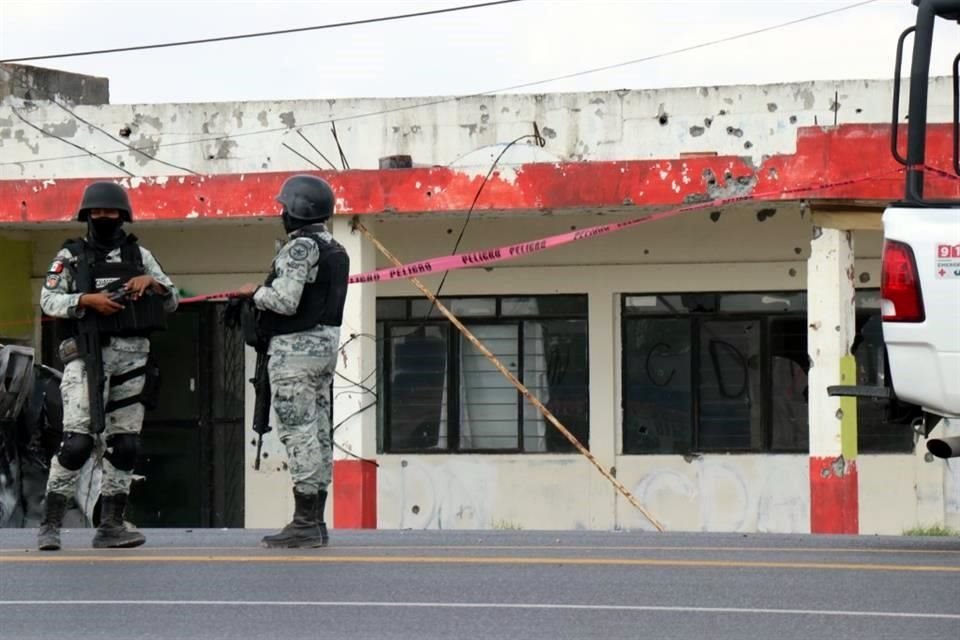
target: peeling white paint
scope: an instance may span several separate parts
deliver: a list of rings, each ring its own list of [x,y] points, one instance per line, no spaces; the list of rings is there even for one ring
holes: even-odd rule
[[[826,107],[837,92],[848,96],[838,114],[840,123],[887,123],[892,81],[854,80],[769,85],[720,87],[704,95],[696,88],[531,95],[518,94],[470,97],[420,110],[388,111],[411,105],[410,99],[338,99],[336,109],[342,117],[378,111],[389,112],[359,120],[350,137],[341,141],[354,168],[377,169],[379,158],[402,151],[412,156],[416,166],[483,166],[485,171],[507,141],[528,130],[538,111],[550,113],[552,134],[543,149],[533,144],[514,144],[501,160],[506,165],[579,161],[619,161],[646,158],[679,158],[681,153],[702,151],[705,139],[720,156],[749,156],[758,167],[763,157],[795,153],[798,127],[810,125],[816,116],[833,118]],[[185,144],[175,131],[157,131],[164,159],[203,174],[312,170],[296,155],[276,153],[277,141],[289,131],[268,131],[258,118],[217,120],[217,134],[237,144],[228,163],[197,154],[198,145]],[[41,167],[35,159],[63,157],[62,143],[37,132],[24,130],[23,143],[5,147],[0,179],[21,178],[16,162],[31,161],[28,178],[112,177],[116,172],[94,157],[53,160]],[[292,112],[298,121],[323,121],[331,116],[327,100],[298,101],[216,104],[138,105],[138,112],[147,117],[156,115],[166,121],[175,113],[179,130],[200,131],[212,112]],[[929,120],[949,123],[952,113],[952,78],[931,79]],[[92,123],[107,129],[130,118],[130,105],[105,105],[89,113]],[[31,115],[36,122],[63,122],[63,113],[53,104],[34,100]],[[75,142],[95,149],[102,134],[79,127]],[[661,104],[672,117],[665,127],[647,115]],[[620,107],[598,119],[594,115],[599,100]],[[708,117],[716,123],[698,138],[686,134],[692,126],[703,127]],[[184,172],[172,167],[150,166],[161,175],[180,175]],[[479,126],[483,113],[497,112],[496,120]],[[16,118],[8,106],[0,105],[0,117]],[[743,131],[743,138],[725,134],[726,126]],[[403,137],[413,124],[421,128],[416,136]],[[744,138],[754,143],[748,153],[743,148]],[[775,113],[767,110],[769,102],[778,105]],[[125,151],[133,162],[135,152]]]
[[[517,168],[510,166],[505,166],[498,170],[495,175],[498,175],[499,179],[515,187],[517,177],[519,172],[518,172]]]
[[[188,219],[197,218],[200,216],[199,212],[195,211],[191,211],[184,217]]]

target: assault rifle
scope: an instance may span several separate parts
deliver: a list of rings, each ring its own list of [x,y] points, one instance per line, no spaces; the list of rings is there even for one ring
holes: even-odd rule
[[[270,425],[271,391],[268,371],[269,357],[268,353],[269,337],[262,335],[258,328],[257,318],[258,312],[251,299],[233,298],[228,304],[224,317],[225,324],[230,327],[241,327],[246,344],[255,348],[257,355],[254,377],[249,380],[253,385],[255,392],[255,401],[253,415],[253,430],[258,436],[254,469],[259,470],[262,450],[263,436],[273,430]]]
[[[257,358],[254,378],[250,380],[254,384],[255,394],[255,402],[253,416],[253,431],[258,434],[256,456],[253,469],[259,470],[263,440],[263,436],[273,430],[269,424],[271,401],[271,391],[268,373],[269,356],[265,349],[257,349]]]
[[[105,383],[102,355],[101,329],[98,314],[90,310],[86,310],[76,321],[77,333],[74,339],[65,341],[61,347],[60,359],[64,364],[78,358],[83,358],[87,380],[87,386],[91,434],[99,434],[104,431],[106,418],[104,401]],[[95,291],[92,272],[94,252],[83,251],[78,262],[77,279],[78,289],[83,292]],[[126,299],[125,281],[116,280],[103,290],[114,302],[121,302]]]

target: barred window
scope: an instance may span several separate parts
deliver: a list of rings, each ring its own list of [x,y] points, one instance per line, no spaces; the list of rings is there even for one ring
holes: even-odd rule
[[[629,295],[622,297],[623,365],[623,452],[630,454],[709,452],[806,452],[808,448],[808,375],[806,294],[802,292],[772,293],[708,293],[665,295]],[[918,412],[915,407],[861,400],[858,404],[859,449],[864,452],[911,451],[913,443],[909,423]],[[858,361],[858,384],[882,384],[884,377],[884,352],[876,291],[860,291],[857,296],[857,331],[853,351]]]
[[[380,405],[379,419],[381,450],[391,452],[453,452],[476,453],[505,452],[568,452],[574,449],[469,340],[424,299],[382,298],[377,301]],[[443,301],[514,376],[521,380],[584,445],[588,444],[588,387],[587,296],[454,297],[452,298]]]

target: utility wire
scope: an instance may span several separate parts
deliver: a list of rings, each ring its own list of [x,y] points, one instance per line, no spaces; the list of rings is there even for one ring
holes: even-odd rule
[[[36,130],[45,136],[51,137],[80,150],[85,152],[86,155],[94,157],[126,174],[128,177],[135,177],[135,175],[123,167],[107,159],[84,147],[46,130],[25,118],[11,103],[10,107],[16,116],[27,125]]]
[[[534,130],[533,134],[528,134],[518,137],[506,144],[494,160],[474,196],[452,251],[450,255],[456,255],[468,226],[471,220],[471,216],[483,190],[499,162],[510,148],[525,139],[532,138],[535,144],[541,148],[545,147],[546,143],[535,121],[533,124]],[[445,271],[430,306],[425,315],[423,322],[428,322],[438,300],[448,275],[450,271]]]
[[[9,63],[95,55],[175,47],[271,36],[331,29],[400,20],[463,11],[519,2],[523,0],[498,0],[489,2],[402,14],[392,15],[312,26],[199,39],[103,49],[3,59],[0,63]]]
[[[78,115],[72,110],[51,96],[50,101],[81,122],[101,132],[112,140],[121,144],[130,150],[140,154],[148,159],[164,165],[173,168],[198,176],[201,174],[188,168],[177,165],[160,159],[142,150],[131,145],[116,137],[97,125],[92,123]]]
[[[349,121],[444,104],[461,100],[523,89],[553,82],[592,74],[659,59],[740,39],[846,11],[877,2],[879,0],[867,0],[755,30],[748,31],[686,47],[671,50],[643,57],[557,76],[475,93],[441,98],[374,111],[342,116],[304,123],[299,128],[330,124],[336,121]],[[161,143],[157,148],[218,141],[288,131],[289,127],[283,126],[239,133],[166,143]],[[17,162],[2,162],[0,166],[80,158],[82,155],[64,156],[25,160]]]
[[[524,83],[498,89],[494,92],[500,93],[551,82],[573,78],[655,60],[675,55],[741,39],[791,26],[878,2],[880,0],[866,0],[856,3],[769,26],[701,43],[621,62],[553,77],[548,79]],[[485,94],[475,94],[467,97],[476,97]]]
[[[315,146],[303,133],[300,129],[297,129],[297,134],[321,157],[330,165],[333,170],[337,170],[337,167]]]

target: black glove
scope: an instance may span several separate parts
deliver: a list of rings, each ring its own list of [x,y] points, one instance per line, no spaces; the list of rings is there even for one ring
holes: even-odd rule
[[[232,329],[238,329],[241,325],[241,319],[242,307],[244,300],[241,298],[231,298],[227,303],[226,309],[224,311],[223,321],[226,327]]]

